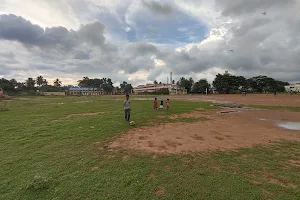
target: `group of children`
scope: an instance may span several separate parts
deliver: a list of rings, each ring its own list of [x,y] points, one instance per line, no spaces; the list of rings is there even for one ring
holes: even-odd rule
[[[126,95],[126,101],[125,99],[123,103],[125,118],[125,120],[128,124],[130,121],[130,117],[131,103],[130,105],[129,95]],[[158,103],[157,98],[155,98],[153,104],[154,102],[154,108],[153,106],[154,111],[161,110],[165,109],[164,108],[164,102],[165,101],[161,100],[159,108],[158,107]],[[170,102],[168,98],[166,101],[166,106],[167,110],[169,110]]]
[[[154,111],[161,110],[165,109],[164,108],[164,104],[163,100],[160,101],[160,105],[158,109],[158,103],[157,98],[155,98],[153,104],[154,102],[154,106],[153,107]],[[170,102],[168,98],[166,101],[166,106],[167,110],[169,110]]]

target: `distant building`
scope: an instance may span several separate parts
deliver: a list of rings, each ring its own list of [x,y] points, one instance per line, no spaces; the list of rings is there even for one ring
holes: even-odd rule
[[[0,88],[0,98],[4,98],[5,96],[4,92],[2,88]]]
[[[93,95],[94,96],[99,95],[103,95],[104,93],[103,89],[93,88],[77,87],[79,88],[75,87],[71,87],[70,89],[69,87],[68,93],[69,95],[84,96],[89,96]]]
[[[295,92],[300,92],[300,83],[293,85],[285,86],[285,90],[288,92],[294,91]]]
[[[117,95],[124,94],[124,90],[116,90],[115,88],[111,91],[113,92],[106,92],[102,89],[95,88],[79,87],[72,87],[68,89],[68,95],[85,96],[91,96],[108,95]]]
[[[187,94],[187,90],[184,88],[177,85],[171,84],[147,84],[145,85],[139,85],[139,86],[134,88],[133,91],[134,95],[135,94],[152,93],[157,91],[161,89],[168,89],[171,95],[180,94]]]
[[[0,88],[0,98],[7,98],[8,96],[8,94],[7,96],[2,88]]]
[[[49,96],[53,96],[51,95],[56,96],[65,96],[66,94],[66,92],[41,92],[42,95]]]

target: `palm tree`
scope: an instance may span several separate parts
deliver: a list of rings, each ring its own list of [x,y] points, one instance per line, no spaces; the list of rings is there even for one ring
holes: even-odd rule
[[[59,87],[61,87],[62,82],[57,78],[54,82],[54,86]]]
[[[78,86],[81,87],[89,87],[89,85],[90,79],[87,77],[83,77],[83,79],[78,81]]]
[[[36,80],[36,84],[39,86],[42,86],[44,81],[44,78],[42,76],[38,76]]]
[[[26,80],[26,84],[27,88],[33,89],[35,86],[35,80],[32,79],[34,78],[29,78]]]
[[[45,79],[43,79],[43,81],[42,85],[48,85],[48,81]]]

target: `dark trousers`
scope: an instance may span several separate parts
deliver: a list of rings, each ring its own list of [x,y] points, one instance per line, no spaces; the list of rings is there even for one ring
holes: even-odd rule
[[[126,109],[125,112],[125,121],[128,122],[130,121],[130,109]]]

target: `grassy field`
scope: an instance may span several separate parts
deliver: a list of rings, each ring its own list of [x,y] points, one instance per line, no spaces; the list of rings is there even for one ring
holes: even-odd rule
[[[210,103],[204,103],[177,101],[171,101],[172,109],[168,112],[152,112],[152,101],[132,101],[132,119],[137,123],[135,127],[128,126],[123,119],[122,101],[108,97],[61,97],[57,98],[41,97],[17,98],[10,102],[0,102],[0,199],[100,199],[231,199],[300,199],[300,163],[295,162],[300,160],[300,143],[285,141],[268,146],[263,146],[235,151],[217,152],[210,152],[176,155],[160,155],[138,152],[130,150],[108,151],[104,146],[122,133],[132,128],[162,123],[160,116],[165,115],[178,114],[200,108],[210,109]],[[70,116],[71,114],[88,113],[102,112],[97,115],[81,116]],[[183,122],[191,122],[195,119],[179,118]]]

